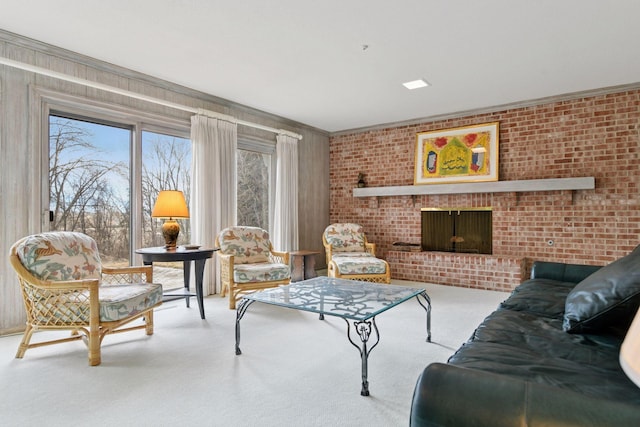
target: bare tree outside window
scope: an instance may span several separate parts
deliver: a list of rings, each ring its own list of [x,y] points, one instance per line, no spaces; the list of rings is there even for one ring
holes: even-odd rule
[[[237,155],[237,173],[238,177],[237,200],[237,219],[238,225],[255,226],[268,230],[269,224],[269,190],[271,155],[252,151],[242,150],[238,150]]]
[[[130,171],[133,129],[64,117],[51,114],[49,120],[49,161],[50,209],[53,213],[50,230],[80,231],[91,236],[97,241],[104,265],[128,265],[131,258],[130,250],[132,218],[142,218],[142,224],[136,224],[136,232],[141,233],[143,246],[161,246],[165,244],[161,234],[162,220],[152,218],[151,213],[160,190],[182,190],[189,204],[191,188],[191,141],[185,138],[148,131],[142,131],[141,212],[131,216],[131,193]],[[270,183],[272,155],[268,153],[239,149],[237,157],[238,186],[237,191],[238,204],[237,208],[238,224],[269,229]],[[181,229],[179,244],[192,243],[190,220],[179,220]]]
[[[123,161],[119,161],[108,155],[93,142],[92,128],[99,125],[51,115],[49,126],[49,163],[50,209],[53,213],[53,220],[50,224],[50,230],[80,231],[93,237],[98,243],[106,264],[128,262],[129,242],[130,205],[128,197],[128,165]],[[130,130],[117,128],[116,132],[122,132],[118,139],[128,144]]]

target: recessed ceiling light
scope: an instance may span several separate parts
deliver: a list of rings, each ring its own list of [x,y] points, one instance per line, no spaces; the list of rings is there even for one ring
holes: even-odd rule
[[[410,81],[402,84],[406,87],[406,88],[411,90],[429,86],[429,84],[426,80],[422,79],[417,79],[419,80]]]

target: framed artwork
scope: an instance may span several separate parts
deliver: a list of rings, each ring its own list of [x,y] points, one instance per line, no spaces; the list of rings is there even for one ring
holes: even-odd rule
[[[498,152],[499,126],[498,122],[463,127],[418,133],[416,141],[415,164],[414,184],[441,184],[461,182],[492,181],[498,181]]]

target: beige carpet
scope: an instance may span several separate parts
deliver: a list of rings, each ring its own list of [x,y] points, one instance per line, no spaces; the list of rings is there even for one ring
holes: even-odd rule
[[[88,367],[86,349],[82,343],[76,342],[28,350],[23,360],[13,358],[21,336],[0,337],[0,422],[4,426],[280,426],[408,426],[410,404],[416,379],[427,364],[437,361],[444,362],[469,336],[482,319],[497,307],[508,294],[417,283],[426,289],[432,300],[432,343],[426,343],[425,312],[416,301],[408,301],[382,314],[376,319],[380,332],[380,342],[369,358],[370,397],[360,397],[360,355],[347,339],[345,321],[331,316],[320,322],[317,315],[254,303],[242,319],[242,356],[234,353],[235,312],[226,308],[226,301],[215,295],[205,299],[207,320],[200,320],[195,299],[188,310],[181,300],[165,303],[155,314],[155,335],[147,337],[140,331],[106,337],[102,347],[102,366]],[[415,285],[409,282],[395,281],[402,285]]]

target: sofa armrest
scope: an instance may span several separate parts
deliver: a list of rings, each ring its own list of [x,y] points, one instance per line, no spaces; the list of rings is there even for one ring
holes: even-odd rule
[[[426,368],[418,379],[412,401],[410,420],[410,427],[435,426],[471,425],[478,427],[527,426],[561,425],[566,426],[605,426],[640,425],[640,410],[637,406],[610,400],[593,398],[565,389],[547,386],[507,376],[440,363],[433,363]]]
[[[565,282],[578,283],[602,267],[599,266],[575,264],[541,261],[534,261],[531,272],[531,279],[540,278],[555,280]]]

